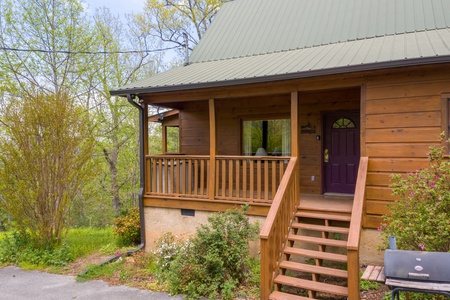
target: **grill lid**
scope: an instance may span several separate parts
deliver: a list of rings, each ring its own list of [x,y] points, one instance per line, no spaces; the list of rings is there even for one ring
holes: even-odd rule
[[[384,270],[386,278],[416,281],[429,281],[450,283],[450,253],[440,252],[427,252],[417,251],[395,250],[388,250],[385,251],[384,258]]]

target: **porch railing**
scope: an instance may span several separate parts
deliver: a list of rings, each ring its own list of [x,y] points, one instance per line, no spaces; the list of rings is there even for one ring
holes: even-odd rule
[[[361,157],[360,160],[353,204],[347,246],[347,258],[348,280],[348,289],[349,293],[348,298],[350,300],[355,300],[359,299],[359,250],[363,211],[364,205],[366,182],[367,178],[368,162],[368,157]]]
[[[216,156],[215,198],[222,199],[239,200],[253,202],[272,202],[274,196],[284,174],[289,158],[290,157],[250,157],[246,156],[242,157],[230,156]]]
[[[147,180],[145,194],[162,195],[180,196],[193,197],[198,197],[207,198],[207,186],[206,181],[209,176],[209,165],[210,163],[209,156],[197,156],[171,155],[159,155],[155,156],[146,156],[146,178]]]
[[[146,157],[146,168],[147,180],[145,194],[152,195],[182,197],[208,198],[208,188],[210,179],[214,181],[214,199],[232,200],[250,202],[264,202],[271,203],[285,172],[290,157],[222,156],[216,156],[215,174],[210,174],[210,156],[164,155],[152,155]]]
[[[299,197],[298,172],[295,171],[298,163],[296,157],[291,158],[273,201],[267,217],[260,233],[260,264],[261,268],[260,299],[268,299],[279,264],[281,260],[282,249],[283,250],[294,219],[294,215],[299,204]]]

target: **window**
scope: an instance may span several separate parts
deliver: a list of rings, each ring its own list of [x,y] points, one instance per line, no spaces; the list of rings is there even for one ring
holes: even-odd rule
[[[166,126],[166,152],[169,153],[178,153],[179,151],[179,127],[177,126]]]
[[[264,156],[268,155],[281,156],[289,156],[291,151],[290,146],[291,139],[290,120],[288,119],[276,119],[274,120],[255,120],[243,121],[243,154],[249,156],[253,155]]]
[[[333,123],[332,127],[336,129],[343,129],[350,128],[354,128],[356,127],[353,121],[347,118],[340,118]]]

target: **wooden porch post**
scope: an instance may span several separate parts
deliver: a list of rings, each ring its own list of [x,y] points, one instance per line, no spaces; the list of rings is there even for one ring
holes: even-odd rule
[[[167,153],[167,126],[163,125],[162,126],[162,153],[165,154]]]
[[[296,92],[291,92],[291,156],[299,158],[300,155],[299,150],[299,102],[298,91],[294,91]],[[299,204],[300,198],[300,159],[298,159],[297,166],[295,172],[297,174],[296,179],[298,202]]]
[[[147,162],[147,155],[149,155],[148,138],[148,104],[142,103],[144,104],[141,104],[143,108],[143,141],[144,155],[142,164],[144,164],[144,193],[146,193],[150,191],[150,182],[151,178],[150,173],[150,166]]]
[[[298,113],[298,93],[296,90],[295,92],[291,92],[291,156],[294,157],[298,157],[299,155],[299,137],[298,130],[299,126]]]
[[[214,99],[209,99],[209,117],[210,139],[210,173],[208,177],[208,198],[212,200],[215,196],[216,168],[216,155],[217,151],[216,146],[216,127],[215,112],[215,108]]]

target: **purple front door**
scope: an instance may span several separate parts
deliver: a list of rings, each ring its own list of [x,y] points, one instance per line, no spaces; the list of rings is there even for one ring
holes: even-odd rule
[[[324,139],[325,145],[323,156],[325,176],[324,177],[325,193],[339,193],[354,194],[360,155],[360,130],[359,113],[342,113],[326,115],[324,121],[325,131],[325,135]]]

